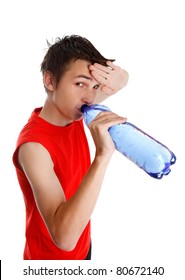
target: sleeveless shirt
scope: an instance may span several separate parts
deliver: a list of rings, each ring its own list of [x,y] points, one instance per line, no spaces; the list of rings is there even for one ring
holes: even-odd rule
[[[13,162],[15,166],[18,180],[22,191],[25,204],[26,214],[26,239],[24,251],[24,260],[84,260],[87,254],[90,246],[90,220],[81,235],[75,247],[72,251],[66,251],[61,249],[54,244],[42,218],[37,208],[31,187],[23,171],[19,167],[17,159],[19,147],[24,143],[29,142],[38,142],[46,148],[50,155],[54,165],[54,170],[60,182],[67,200],[73,196],[77,190],[90,165],[90,156],[88,144],[86,137],[82,120],[78,121],[75,121],[69,125],[63,127],[54,125],[39,117],[39,114],[42,108],[36,108],[31,115],[27,123],[23,128],[19,135],[15,151],[13,155]]]

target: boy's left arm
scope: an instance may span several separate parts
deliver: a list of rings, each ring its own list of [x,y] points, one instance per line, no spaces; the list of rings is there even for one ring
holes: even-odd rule
[[[117,92],[118,91],[127,85],[129,73],[113,63],[109,61],[107,61],[107,66],[104,66],[97,63],[94,64],[89,66],[89,68],[91,72],[91,74],[94,78],[96,80],[100,83],[100,89],[97,94],[94,103],[100,103]]]

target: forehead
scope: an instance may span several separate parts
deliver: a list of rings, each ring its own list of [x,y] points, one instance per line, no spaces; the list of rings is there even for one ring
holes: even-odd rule
[[[76,76],[81,74],[83,74],[81,73],[90,75],[90,72],[89,67],[91,64],[90,62],[83,60],[79,60],[79,59],[75,61],[71,61],[68,66],[67,69],[66,74],[68,73],[70,75]]]

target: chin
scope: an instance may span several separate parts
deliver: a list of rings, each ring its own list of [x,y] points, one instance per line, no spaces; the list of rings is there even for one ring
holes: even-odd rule
[[[79,109],[74,116],[74,120],[77,121],[82,119],[83,118],[83,114]]]
[[[75,121],[79,121],[79,120],[83,119],[83,115],[82,114],[77,116],[76,115]]]

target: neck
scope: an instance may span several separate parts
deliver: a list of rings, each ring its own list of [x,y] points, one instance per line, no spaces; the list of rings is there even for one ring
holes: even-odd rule
[[[66,126],[73,122],[71,121],[66,118],[62,114],[56,106],[47,98],[41,111],[39,115],[41,118],[50,123],[57,126]]]

